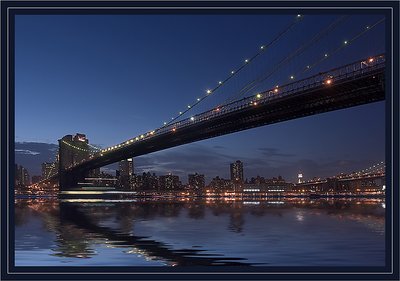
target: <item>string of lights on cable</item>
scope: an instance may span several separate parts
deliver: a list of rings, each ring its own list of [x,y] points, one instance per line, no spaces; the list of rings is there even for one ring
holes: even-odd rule
[[[244,60],[244,62],[239,66],[231,71],[228,76],[224,79],[219,81],[215,87],[207,89],[202,97],[197,98],[194,103],[187,105],[186,109],[179,112],[177,116],[172,117],[170,121],[164,121],[162,127],[158,129],[160,129],[170,124],[187,113],[189,111],[202,102],[212,94],[213,94],[230,80],[236,76],[244,69],[250,65],[256,58],[260,56],[268,49],[277,42],[298,23],[305,17],[302,15],[298,14],[291,23],[280,32],[268,43],[260,46],[259,50],[255,54]]]
[[[156,134],[160,130],[161,130],[169,125],[173,122],[179,117],[180,117],[200,102],[209,96],[235,75],[246,66],[250,63],[258,56],[265,51],[266,47],[265,45],[260,47],[260,51],[255,55],[245,60],[244,64],[235,70],[232,71],[229,77],[224,80],[220,81],[216,87],[212,89],[206,90],[206,95],[201,98],[198,98],[194,104],[188,105],[186,110],[178,113],[179,115],[168,122],[164,122],[163,126],[152,131],[140,135],[126,141],[117,145],[100,150],[100,157],[104,153],[112,150],[121,148],[134,142],[139,141]],[[297,15],[297,23],[302,17],[301,15]],[[347,44],[353,40],[353,41],[359,37],[348,40],[346,44]],[[190,120],[194,121],[193,115]],[[175,128],[171,129],[174,133]],[[368,27],[369,29],[375,25]],[[277,93],[276,89],[275,90]]]
[[[270,77],[274,74],[284,66],[289,64],[293,59],[299,56],[306,50],[323,38],[325,36],[329,34],[342,22],[350,16],[341,16],[336,19],[330,24],[328,26],[321,30],[309,40],[300,45],[297,49],[293,51],[278,62],[273,69],[266,73],[263,73],[250,82],[241,89],[238,94],[232,97],[221,104],[217,107],[224,106],[222,105],[231,101],[236,100],[253,90],[260,86],[261,83]]]
[[[384,22],[384,17],[376,22],[370,25],[368,25],[360,32],[355,35],[350,39],[342,41],[339,46],[332,50],[323,54],[321,58],[319,58],[314,62],[305,66],[303,69],[298,72],[294,74],[292,74],[288,77],[288,81],[292,81],[297,77],[302,74],[309,71],[314,68],[318,65],[326,60],[331,58],[337,53],[367,33],[380,24]],[[373,60],[373,57],[368,60]]]

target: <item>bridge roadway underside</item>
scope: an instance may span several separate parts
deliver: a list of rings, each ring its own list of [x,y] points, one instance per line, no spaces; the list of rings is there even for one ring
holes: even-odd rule
[[[384,86],[385,82],[383,69],[376,72],[361,75],[357,78],[353,77],[339,83],[334,82],[330,85],[325,85],[309,90],[300,91],[271,100],[265,103],[224,114],[175,130],[177,131],[152,136],[151,138],[140,141],[114,151],[105,153],[104,156],[95,158],[75,167],[71,170],[60,174],[60,189],[65,189],[76,184],[84,175],[87,171],[126,159],[197,141],[265,125],[316,114],[384,100],[385,96]]]

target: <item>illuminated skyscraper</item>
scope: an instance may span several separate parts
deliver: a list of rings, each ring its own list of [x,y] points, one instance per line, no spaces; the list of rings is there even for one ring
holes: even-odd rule
[[[243,164],[241,161],[237,160],[236,162],[230,164],[230,167],[231,181],[235,183],[243,183],[244,176],[243,173]]]
[[[160,190],[166,191],[170,191],[180,189],[181,187],[181,183],[178,176],[170,174],[166,175],[164,175],[159,177],[159,184]]]
[[[298,175],[298,184],[302,183],[303,181],[303,175],[304,174],[300,173]]]
[[[134,172],[133,171],[134,167],[133,166],[133,160],[132,158],[128,158],[130,159],[120,161],[119,164],[119,178],[120,186],[124,189],[131,189],[131,183]]]

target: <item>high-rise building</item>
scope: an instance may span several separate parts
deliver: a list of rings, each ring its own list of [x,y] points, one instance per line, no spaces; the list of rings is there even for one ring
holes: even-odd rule
[[[159,184],[160,190],[176,190],[181,189],[181,185],[182,186],[178,176],[170,174],[166,175],[164,175],[159,177]]]
[[[237,160],[236,162],[230,164],[230,167],[231,181],[235,183],[243,183],[244,176],[243,173],[243,164],[241,161]]]
[[[301,184],[303,180],[303,174],[302,173],[298,173],[298,184]]]
[[[128,158],[130,159],[123,160],[119,162],[119,166],[120,176],[131,176],[134,174],[133,169],[133,160],[132,158]]]
[[[60,170],[64,170],[69,167],[81,162],[89,157],[89,147],[88,145],[89,141],[84,134],[77,133],[75,136],[69,135],[64,136],[63,138],[59,140],[59,160]]]
[[[131,189],[131,185],[133,173],[133,162],[132,158],[128,158],[130,159],[120,161],[119,164],[119,177],[118,177],[120,185],[123,189]]]
[[[205,179],[204,175],[195,173],[196,174],[190,174],[188,175],[188,179],[189,187],[194,190],[203,190],[205,186]]]
[[[22,166],[20,166],[16,164],[15,167],[15,186],[18,187],[30,185],[30,177],[28,171]]]
[[[159,179],[154,173],[152,174],[149,172],[146,173],[144,171],[142,175],[133,175],[132,185],[134,190],[141,191],[157,191],[159,188]]]
[[[210,183],[209,186],[211,188],[215,191],[224,191],[231,190],[233,189],[233,185],[231,180],[227,179],[220,178],[218,175],[217,177],[213,178]]]

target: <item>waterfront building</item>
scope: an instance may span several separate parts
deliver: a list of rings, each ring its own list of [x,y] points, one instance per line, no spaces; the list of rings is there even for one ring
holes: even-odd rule
[[[118,178],[120,187],[124,189],[131,189],[132,186],[131,181],[132,183],[133,171],[133,160],[134,159],[130,158],[129,159],[123,160],[119,162],[119,175],[116,177]]]
[[[189,174],[188,177],[189,188],[195,191],[203,191],[205,186],[205,177],[204,175],[195,173],[196,174]]]
[[[159,190],[159,178],[154,174],[156,173],[151,174],[150,172],[143,172],[143,174],[141,175],[133,175],[132,178],[132,188],[137,191],[155,191]]]
[[[177,190],[181,189],[182,185],[179,179],[179,176],[170,174],[166,175],[164,175],[159,177],[159,187],[160,191],[170,191]]]
[[[209,186],[210,189],[215,192],[232,191],[233,189],[233,184],[231,180],[227,179],[221,178],[218,176],[214,178],[213,178],[210,183]]]

